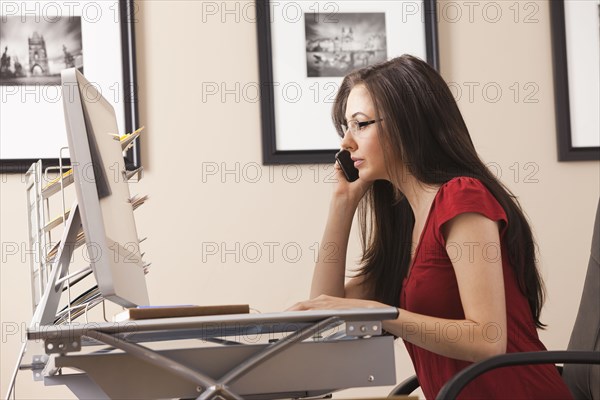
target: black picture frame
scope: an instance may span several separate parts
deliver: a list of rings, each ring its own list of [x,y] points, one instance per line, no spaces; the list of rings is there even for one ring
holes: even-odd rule
[[[552,0],[550,4],[551,32],[554,88],[555,94],[555,112],[557,143],[558,161],[579,161],[600,160],[600,147],[574,147],[572,143],[572,130],[569,93],[568,64],[564,0]]]
[[[256,8],[256,20],[258,39],[261,119],[262,125],[262,141],[263,165],[292,164],[333,163],[335,153],[340,149],[281,150],[277,149],[274,99],[273,68],[273,54],[271,36],[271,9],[269,0],[255,0]],[[437,12],[436,0],[422,0],[422,18],[424,22],[427,62],[439,71],[438,31],[436,18]]]
[[[137,84],[137,75],[135,39],[135,22],[137,6],[133,0],[118,0],[118,6],[119,14],[118,19],[121,43],[123,91],[124,125],[125,132],[132,132],[139,127]],[[0,173],[25,173],[31,165],[41,158],[13,158],[0,159]],[[131,148],[124,155],[126,168],[131,171],[141,167],[140,137],[138,137]],[[59,165],[59,158],[42,158],[42,169]],[[71,163],[68,158],[63,160],[63,165]],[[59,153],[58,147],[55,153]],[[23,106],[27,106],[26,102]]]

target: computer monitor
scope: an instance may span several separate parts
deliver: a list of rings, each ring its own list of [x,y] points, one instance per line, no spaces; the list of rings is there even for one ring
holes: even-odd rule
[[[140,305],[147,305],[149,301],[138,235],[135,223],[121,144],[118,138],[119,133],[114,109],[96,88],[75,67],[61,72],[63,100],[70,158],[73,170],[78,206],[82,222],[90,263],[100,291],[104,298],[126,307],[134,307]]]

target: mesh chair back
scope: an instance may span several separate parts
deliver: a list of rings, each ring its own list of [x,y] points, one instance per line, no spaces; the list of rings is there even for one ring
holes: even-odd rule
[[[600,351],[600,203],[599,201],[594,227],[591,252],[579,309],[569,343],[568,350]],[[600,400],[600,365],[570,364],[565,364],[563,371],[563,378],[576,399],[585,399]]]

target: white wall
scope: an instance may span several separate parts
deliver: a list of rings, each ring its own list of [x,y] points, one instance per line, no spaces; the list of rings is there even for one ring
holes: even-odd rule
[[[258,81],[256,24],[228,15],[223,23],[219,14],[202,23],[202,1],[141,1],[136,24],[140,119],[147,128],[142,144],[142,156],[146,172],[143,180],[133,186],[132,192],[152,195],[150,201],[135,213],[141,236],[149,236],[144,245],[147,259],[153,262],[148,281],[153,304],[194,304],[247,303],[262,312],[279,311],[308,296],[313,263],[312,245],[320,240],[325,221],[331,185],[324,182],[325,166],[300,166],[301,176],[294,184],[295,169],[261,167],[262,178],[256,183],[233,174],[202,176],[202,170],[218,165],[219,171],[248,168],[261,163],[261,129],[259,104],[245,101],[235,102],[232,95],[223,103],[216,96],[202,102],[202,82],[226,83],[229,87]],[[472,20],[464,3],[451,2],[463,11],[460,18],[447,9],[440,20],[440,55],[444,79],[463,89],[459,104],[476,145],[484,159],[500,169],[503,181],[515,192],[530,219],[538,240],[541,266],[549,293],[542,320],[550,327],[539,335],[549,349],[566,348],[579,302],[590,245],[593,216],[600,192],[599,162],[557,163],[548,1],[536,1],[534,10],[519,2],[520,14],[516,23],[513,2],[495,2],[503,9],[499,23],[487,22],[482,13],[484,2],[474,9]],[[1,267],[1,388],[3,397],[22,339],[24,323],[30,319],[28,255],[2,256]],[[0,186],[1,243],[26,243],[25,189],[20,176],[2,174]],[[32,382],[30,372],[22,372],[18,380],[18,398],[72,398],[71,394],[60,388],[44,388]],[[222,250],[257,243],[264,252],[256,264],[239,252],[240,259],[222,252],[202,258],[202,248],[215,242]],[[397,373],[400,380],[414,372],[403,344],[397,343]],[[500,85],[502,96],[496,103],[485,99],[481,89],[488,83]],[[389,388],[347,391],[347,396],[388,394]],[[538,88],[534,103],[524,103],[527,82]],[[292,246],[303,251],[297,262],[287,262],[281,249],[288,244],[288,260],[295,257]],[[354,233],[349,261],[359,255],[358,240]],[[278,243],[272,260],[269,256],[267,241]],[[524,24],[523,19],[533,11],[536,22]],[[473,97],[469,98],[469,85],[476,85]],[[519,99],[514,99],[515,81],[519,89]]]

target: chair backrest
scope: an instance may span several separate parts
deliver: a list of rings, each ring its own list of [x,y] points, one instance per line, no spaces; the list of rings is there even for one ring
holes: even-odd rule
[[[591,252],[579,309],[569,343],[568,350],[590,350],[600,351],[600,202],[599,202],[595,220]],[[576,399],[587,399],[600,400],[600,365],[565,364],[563,371],[563,378]]]

